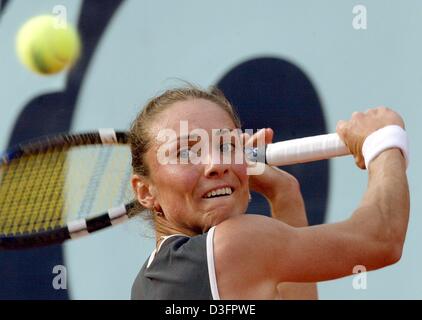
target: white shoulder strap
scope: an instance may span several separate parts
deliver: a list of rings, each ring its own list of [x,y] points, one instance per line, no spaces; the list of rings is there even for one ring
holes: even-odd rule
[[[217,285],[215,267],[214,259],[213,240],[214,236],[215,226],[208,231],[206,242],[207,260],[209,279],[212,296],[214,300],[220,300],[220,298]]]

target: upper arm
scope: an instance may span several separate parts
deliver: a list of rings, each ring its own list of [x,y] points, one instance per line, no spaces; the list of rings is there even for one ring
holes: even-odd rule
[[[392,263],[387,256],[388,245],[378,241],[373,240],[358,231],[358,226],[353,225],[353,221],[349,220],[339,223],[300,228],[294,228],[280,221],[262,216],[246,215],[225,221],[217,226],[214,241],[214,251],[217,272],[220,276],[221,281],[231,281],[230,277],[239,277],[238,281],[245,279],[251,283],[265,281],[273,283],[286,282],[314,282],[328,280],[352,274],[355,265],[364,265],[368,271]]]

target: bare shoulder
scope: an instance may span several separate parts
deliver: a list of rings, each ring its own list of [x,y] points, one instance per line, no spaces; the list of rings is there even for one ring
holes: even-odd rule
[[[294,229],[288,225],[276,219],[262,215],[250,214],[244,214],[244,215],[228,219],[219,224],[216,228],[214,244],[220,249],[237,247],[237,249],[242,249],[242,246],[246,244],[248,245],[252,242],[256,242],[258,240],[264,241],[267,239],[271,239],[271,235],[273,234],[277,235],[277,238],[284,237],[288,238],[290,236]]]
[[[214,254],[225,261],[231,261],[234,259],[245,262],[253,262],[257,271],[261,266],[266,270],[265,263],[268,261],[277,253],[279,255],[283,253],[283,248],[288,248],[288,243],[292,241],[296,238],[296,229],[276,219],[261,215],[247,214],[229,219],[219,224],[216,228],[214,238]]]
[[[286,246],[288,242],[295,238],[296,229],[286,224],[281,221],[267,216],[252,214],[245,214],[243,215],[226,220],[219,224],[216,228],[214,239],[215,253],[219,255],[228,255],[232,257],[236,254],[244,259],[249,258],[253,252],[255,256],[254,260],[258,257],[262,258],[272,256],[274,248],[279,251],[283,249],[278,244],[282,243]]]
[[[220,295],[224,299],[256,299],[257,297],[261,299],[273,299],[276,293],[276,288],[279,278],[270,264],[272,263],[274,255],[280,255],[280,246],[274,246],[272,242],[277,241],[283,242],[282,238],[289,242],[292,238],[291,232],[293,228],[277,220],[265,216],[248,214],[241,216],[229,219],[221,223],[216,227],[214,237],[214,255],[218,286]]]

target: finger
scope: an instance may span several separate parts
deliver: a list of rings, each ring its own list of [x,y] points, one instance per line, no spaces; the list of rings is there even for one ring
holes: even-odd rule
[[[272,143],[274,134],[273,130],[270,128],[264,128],[260,130],[253,136],[253,140],[254,146],[257,146],[259,140],[261,143],[262,141],[266,144],[268,144]]]
[[[273,142],[274,132],[271,128],[266,128],[265,131],[265,143],[268,144],[272,143]]]
[[[342,120],[339,120],[337,123],[336,128],[336,132],[339,133],[343,131],[346,125],[346,121]]]
[[[339,120],[341,121],[338,121],[336,127],[336,131],[339,136],[341,139],[341,140],[345,142],[346,138],[348,122],[343,120]]]
[[[256,147],[258,141],[265,141],[265,129],[260,129],[260,130],[251,136],[249,138],[246,143],[246,146],[251,147]],[[262,139],[264,140],[259,140]]]
[[[364,158],[360,156],[359,156],[355,158],[355,162],[356,164],[359,168],[364,170],[367,169],[365,163]]]
[[[245,132],[245,133],[240,134],[240,140],[242,144],[242,145],[246,146],[249,139],[250,139],[250,135],[249,134]]]

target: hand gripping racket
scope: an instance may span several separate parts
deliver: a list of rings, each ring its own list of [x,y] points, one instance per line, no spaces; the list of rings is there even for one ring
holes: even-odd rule
[[[130,179],[132,174],[131,159],[127,133],[110,129],[102,129],[97,131],[79,134],[62,134],[40,138],[18,146],[4,153],[0,158],[0,249],[19,249],[61,243],[67,240],[80,237],[127,220],[135,204]],[[246,154],[253,161],[260,161],[275,166],[319,160],[349,154],[348,150],[336,134],[330,134],[269,144],[264,149],[249,149]]]

